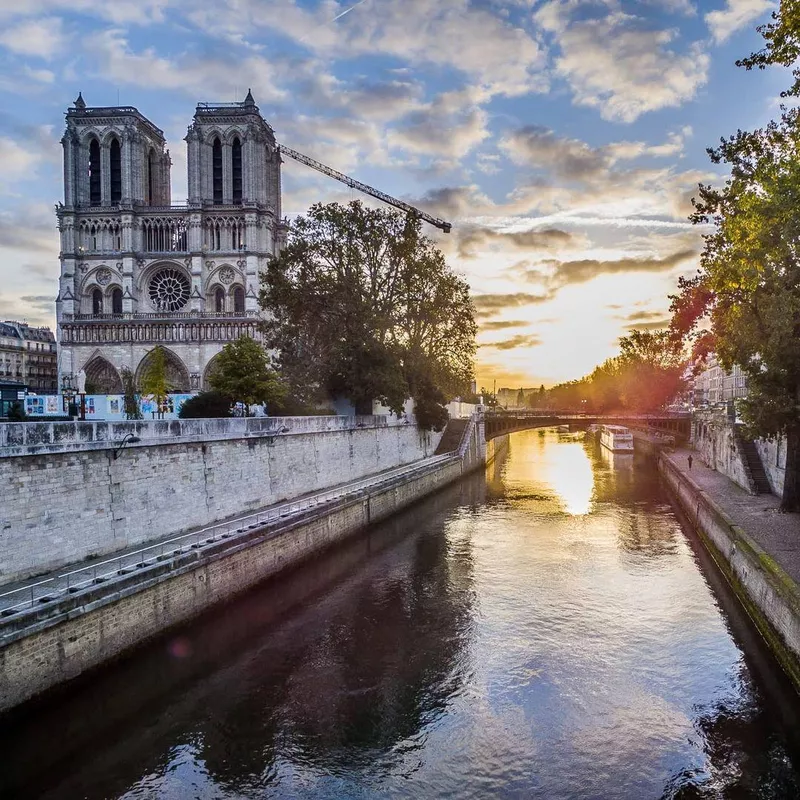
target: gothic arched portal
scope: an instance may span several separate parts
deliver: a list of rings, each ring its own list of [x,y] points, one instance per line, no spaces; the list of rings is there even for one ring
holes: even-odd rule
[[[120,375],[112,364],[101,356],[95,356],[85,366],[87,392],[97,394],[121,394],[123,390]]]
[[[169,392],[187,393],[191,391],[189,372],[180,358],[167,348],[163,348],[165,356],[165,367],[167,388]],[[153,351],[151,350],[143,358],[136,371],[136,386],[141,387],[142,380],[152,361]]]

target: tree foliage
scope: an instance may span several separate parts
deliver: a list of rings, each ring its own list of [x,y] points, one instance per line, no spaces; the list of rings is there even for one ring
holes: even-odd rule
[[[163,409],[169,389],[166,371],[166,355],[162,346],[158,345],[148,353],[149,362],[141,378],[140,386],[142,394],[151,396],[159,411]]]
[[[558,409],[581,409],[592,412],[611,412],[624,411],[642,413],[657,411],[678,397],[684,388],[685,361],[681,342],[676,340],[668,330],[644,331],[634,330],[630,335],[620,338],[620,355],[607,360],[582,379],[554,386],[546,392],[546,399],[540,400],[540,405]]]
[[[787,462],[782,508],[796,511],[799,501],[800,451],[800,249],[800,118],[796,109],[784,111],[780,119],[755,132],[738,132],[708,152],[715,163],[726,163],[731,173],[723,188],[701,185],[692,218],[693,223],[711,226],[701,258],[701,268],[696,277],[681,283],[679,294],[673,300],[673,329],[676,337],[695,338],[695,352],[700,355],[713,349],[726,370],[738,363],[748,379],[748,396],[739,406],[751,435],[769,438],[787,435]],[[711,329],[698,337],[699,326],[704,323]]]
[[[231,398],[217,391],[204,391],[186,400],[179,411],[179,418],[185,419],[196,418],[218,418],[231,416]]]
[[[764,48],[736,62],[738,66],[742,66],[749,70],[754,68],[763,69],[771,65],[794,67],[800,54],[800,0],[781,0],[779,9],[772,12],[771,22],[756,28],[765,40]],[[800,69],[795,67],[792,71],[794,82],[788,90],[782,92],[782,96],[800,96]]]
[[[277,351],[279,368],[288,381],[292,395],[305,402],[320,402],[337,395],[351,399],[358,413],[371,413],[371,401],[377,399],[399,414],[408,395],[429,402],[432,386],[449,398],[465,392],[472,377],[476,327],[468,285],[448,268],[443,256],[431,240],[422,235],[420,221],[388,209],[369,209],[356,200],[348,205],[317,204],[292,224],[287,247],[265,272],[260,304],[271,316],[264,328],[269,346]]]
[[[134,374],[128,366],[121,367],[121,374],[123,390],[123,409],[126,419],[131,420],[139,420],[143,418],[138,401]]]
[[[209,383],[212,389],[228,398],[233,402],[240,402],[246,405],[265,403],[269,405],[284,398],[286,391],[276,372],[271,368],[269,358],[263,345],[248,336],[241,336],[237,340],[226,345],[217,357],[212,371],[209,377]]]

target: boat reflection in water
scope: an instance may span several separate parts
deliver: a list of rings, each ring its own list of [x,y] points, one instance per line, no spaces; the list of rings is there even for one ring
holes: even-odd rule
[[[613,451],[601,446],[599,449],[600,456],[604,464],[608,465],[608,467],[614,470],[633,470],[634,464],[634,455],[633,451],[626,452],[624,451]]]

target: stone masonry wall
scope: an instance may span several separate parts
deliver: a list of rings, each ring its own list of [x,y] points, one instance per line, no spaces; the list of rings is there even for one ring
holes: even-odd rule
[[[332,417],[302,425],[283,418],[290,432],[280,434],[257,420],[226,420],[244,425],[204,433],[196,420],[177,423],[131,423],[143,440],[122,450],[114,460],[113,445],[123,434],[125,424],[88,423],[95,431],[63,430],[64,435],[87,436],[82,443],[63,438],[62,445],[53,444],[57,428],[77,423],[49,423],[51,439],[39,430],[40,445],[26,443],[15,449],[36,453],[31,455],[8,455],[8,432],[0,435],[0,583],[11,582],[94,556],[101,556],[171,534],[177,534],[284,500],[353,480],[433,455],[440,434],[422,433],[413,425],[388,426],[378,418],[363,418],[374,423],[351,421],[349,429]],[[18,424],[17,428],[48,427],[48,423]]]
[[[422,475],[399,480],[392,485],[346,502],[333,509],[320,511],[311,517],[228,551],[192,554],[181,557],[182,563],[156,569],[152,578],[142,575],[140,583],[103,598],[74,598],[79,607],[65,610],[6,636],[0,628],[0,711],[6,710],[58,684],[75,677],[175,625],[196,616],[215,604],[226,600],[377,521],[460,478],[463,464],[453,459]]]
[[[750,477],[743,461],[743,456],[737,444],[733,424],[727,421],[720,414],[694,419],[692,425],[692,444],[706,465],[729,478],[748,492],[752,492]]]
[[[783,495],[786,461],[786,439],[781,439],[769,441],[758,439],[755,444],[763,465],[773,494],[779,497]]]

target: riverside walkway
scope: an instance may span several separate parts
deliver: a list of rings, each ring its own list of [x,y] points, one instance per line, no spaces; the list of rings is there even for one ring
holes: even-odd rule
[[[23,611],[32,609],[95,584],[110,582],[116,577],[125,575],[155,564],[169,557],[204,548],[225,539],[233,540],[246,534],[253,529],[286,524],[310,511],[381,487],[395,480],[428,471],[455,457],[456,453],[446,453],[381,472],[367,478],[341,484],[322,491],[311,493],[240,515],[230,519],[178,535],[156,536],[147,544],[122,549],[97,558],[71,564],[29,579],[0,585],[0,622]]]
[[[751,495],[724,475],[706,466],[702,461],[698,452],[689,448],[678,448],[664,455],[681,473],[699,489],[736,525],[740,528],[774,560],[795,583],[800,592],[800,513],[783,513],[779,510],[780,500],[773,495]],[[689,454],[694,459],[690,470],[688,462]]]

